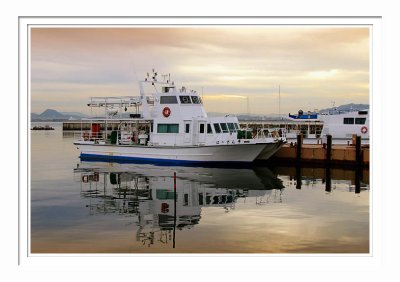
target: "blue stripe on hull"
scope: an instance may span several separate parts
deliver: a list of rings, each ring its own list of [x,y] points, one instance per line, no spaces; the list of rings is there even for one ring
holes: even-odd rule
[[[252,162],[224,161],[203,161],[181,160],[160,159],[154,158],[141,158],[137,157],[115,156],[104,155],[88,154],[81,154],[80,157],[81,161],[98,161],[105,162],[128,163],[135,163],[152,164],[168,166],[204,166],[217,167],[221,166],[226,167],[234,167],[236,166],[247,167],[252,165]]]

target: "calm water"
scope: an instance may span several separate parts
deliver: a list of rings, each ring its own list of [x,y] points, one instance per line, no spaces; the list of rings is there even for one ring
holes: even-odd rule
[[[54,123],[55,131],[31,131],[31,253],[295,253],[369,253],[369,170],[360,171],[316,168],[278,167],[225,168],[159,167],[153,165],[80,162],[79,152],[72,143],[72,136],[63,135],[60,124]],[[176,189],[174,193],[174,171],[176,175]]]

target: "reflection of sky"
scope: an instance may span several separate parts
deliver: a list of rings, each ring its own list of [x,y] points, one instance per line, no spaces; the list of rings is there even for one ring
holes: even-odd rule
[[[283,190],[281,196],[279,190],[268,190],[263,197],[238,198],[233,208],[227,212],[221,207],[201,207],[200,222],[189,229],[176,230],[176,249],[172,249],[172,243],[164,245],[157,241],[150,247],[144,246],[136,238],[138,216],[131,214],[121,214],[117,211],[105,214],[99,209],[96,213],[90,210],[89,205],[100,204],[105,200],[98,198],[82,198],[81,193],[81,184],[74,175],[73,170],[76,166],[78,153],[72,143],[72,138],[60,138],[61,131],[47,132],[32,132],[32,166],[31,209],[32,252],[104,252],[108,253],[171,252],[273,253],[330,252],[368,252],[369,240],[369,192],[363,191],[357,195],[353,192],[349,192],[340,185],[330,193],[325,193],[325,185],[319,181],[311,185],[303,184],[302,189],[298,190],[293,186]],[[152,189],[171,187],[172,179],[164,177],[173,171],[167,167],[151,170],[143,166],[140,173],[157,174],[156,178],[151,178]],[[202,185],[190,180],[198,176],[192,176],[183,168],[179,168],[178,183],[178,189],[192,189],[198,187],[210,187],[209,183]],[[246,182],[258,177],[249,170],[244,170],[247,175]],[[204,180],[206,176],[206,170],[200,170]],[[287,185],[286,176],[282,176],[283,184]],[[119,169],[122,167],[113,165],[110,169]],[[156,187],[156,183],[164,183],[163,187]],[[219,170],[213,168],[213,172],[216,176]],[[102,185],[98,184],[98,188],[101,192]],[[255,201],[264,203],[259,206]],[[219,178],[219,183],[223,183],[223,179]],[[232,185],[230,180],[225,183]],[[240,169],[235,174],[240,174]]]
[[[207,111],[240,113],[247,112],[247,104],[244,99],[249,98],[249,112],[265,114],[277,113],[278,101],[278,85],[281,85],[281,113],[296,112],[301,106],[304,110],[331,107],[331,101],[335,101],[337,105],[353,102],[358,103],[369,103],[369,30],[365,28],[323,28],[309,27],[283,28],[271,27],[231,28],[122,28],[95,29],[81,28],[32,28],[32,111],[39,113],[48,108],[52,108],[62,111],[79,111],[88,113],[85,104],[89,96],[111,96],[138,95],[137,81],[144,78],[145,74],[155,68],[161,73],[171,73],[173,80],[199,92],[204,91],[204,100]]]

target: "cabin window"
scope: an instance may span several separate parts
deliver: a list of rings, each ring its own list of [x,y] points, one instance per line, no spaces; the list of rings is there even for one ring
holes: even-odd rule
[[[198,196],[199,201],[199,205],[203,205],[204,204],[203,201],[203,193],[200,193],[198,194],[199,198]]]
[[[185,133],[190,133],[190,124],[186,123],[188,124],[185,124]]]
[[[192,103],[190,97],[191,96],[179,96],[181,104],[190,104]]]
[[[162,93],[164,93],[173,92],[168,90],[175,88],[175,86],[165,86],[167,87],[162,87]]]
[[[236,130],[234,124],[235,123],[228,123],[227,126],[228,124],[228,128],[230,132],[236,132]]]
[[[355,118],[355,124],[365,124],[366,120],[366,118]]]
[[[179,133],[179,124],[158,124],[157,127],[157,132],[160,133]]]
[[[193,104],[200,104],[201,102],[198,96],[191,96],[191,97]]]
[[[201,123],[199,129],[199,133],[204,133],[205,131],[205,124],[203,123]]]
[[[221,129],[219,124],[217,123],[212,124],[214,125],[215,132],[217,133],[221,133]]]
[[[175,96],[160,96],[160,104],[178,104],[177,97]]]
[[[344,118],[344,122],[342,123],[347,124],[354,124],[354,118]]]
[[[207,126],[207,134],[212,134],[213,132],[212,131],[211,124],[208,123]]]
[[[239,124],[235,123],[234,122],[235,129],[237,130],[241,129],[240,128]]]
[[[228,128],[226,123],[220,123],[221,128],[223,132],[223,133],[227,133],[228,132]]]

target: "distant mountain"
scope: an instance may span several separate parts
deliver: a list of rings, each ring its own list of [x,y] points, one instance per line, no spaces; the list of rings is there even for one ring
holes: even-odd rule
[[[52,109],[48,109],[39,115],[39,118],[44,119],[58,119],[67,118],[64,115],[57,111]]]
[[[78,120],[85,117],[90,117],[86,115],[81,113],[75,112],[59,112],[56,110],[52,109],[48,109],[46,110],[40,114],[35,113],[31,113],[31,121],[60,121],[71,120],[75,119]]]
[[[31,113],[31,120],[38,119],[39,118],[39,114],[33,113]]]
[[[319,113],[327,113],[331,111],[350,111],[352,110],[357,111],[362,110],[369,109],[369,105],[367,104],[357,104],[352,103],[343,105],[340,106],[323,109],[320,110]]]

